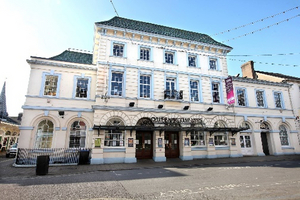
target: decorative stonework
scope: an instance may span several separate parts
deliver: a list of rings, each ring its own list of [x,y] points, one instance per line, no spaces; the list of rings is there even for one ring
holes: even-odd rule
[[[107,112],[105,115],[104,114],[100,120],[100,125],[106,125],[107,121],[109,121],[109,119],[116,117],[121,119],[123,120],[125,125],[131,125],[131,121],[129,117],[123,112],[119,111],[109,111],[111,112]]]
[[[227,127],[234,127],[235,125],[235,124],[231,122],[233,121],[231,121],[225,117],[223,116],[217,116],[212,119],[211,120],[209,124],[210,126],[214,126],[215,122],[220,121],[224,121],[226,123]]]

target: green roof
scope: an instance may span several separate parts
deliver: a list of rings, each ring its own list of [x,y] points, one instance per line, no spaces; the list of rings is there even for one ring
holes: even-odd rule
[[[76,52],[68,50],[66,50],[60,54],[56,56],[50,57],[49,59],[51,60],[62,61],[75,63],[88,64],[92,64],[93,55],[89,53]]]
[[[165,36],[174,37],[204,43],[211,45],[214,45],[222,47],[231,48],[233,47],[231,47],[216,41],[209,36],[205,34],[189,31],[169,27],[145,22],[128,19],[119,17],[114,17],[108,21],[96,22],[96,25],[105,25],[110,26],[127,29],[139,31],[153,34],[157,34]]]

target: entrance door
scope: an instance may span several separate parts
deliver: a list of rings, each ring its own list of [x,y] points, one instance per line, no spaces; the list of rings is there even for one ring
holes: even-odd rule
[[[178,132],[165,132],[165,154],[166,158],[178,158],[179,156],[179,147]]]
[[[268,142],[267,137],[267,133],[265,132],[261,132],[261,139],[262,143],[263,151],[265,155],[270,155],[269,152]]]
[[[240,135],[240,141],[241,151],[243,155],[251,155],[253,154],[251,140],[251,136],[249,135]]]
[[[136,135],[136,158],[139,159],[150,159],[153,157],[152,136],[152,132],[137,132]]]

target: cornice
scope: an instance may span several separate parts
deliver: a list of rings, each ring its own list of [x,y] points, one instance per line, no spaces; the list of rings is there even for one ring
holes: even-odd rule
[[[227,53],[231,51],[233,49],[231,48],[226,47],[215,45],[214,45],[202,42],[192,41],[194,40],[189,40],[173,37],[156,34],[139,31],[128,29],[124,30],[124,28],[114,27],[115,26],[102,25],[96,24],[97,27],[111,30],[116,31],[118,31],[133,34],[137,34],[146,36],[159,38],[169,40],[177,41],[177,42],[190,44],[191,43],[200,46],[204,46],[210,48],[220,49],[228,51]],[[126,38],[134,41],[140,41],[145,42],[147,41],[132,39],[134,38]],[[110,35],[105,34],[102,32],[97,32],[102,35],[108,36]],[[159,44],[157,43],[151,43],[154,44]],[[158,45],[162,45],[164,44],[160,44]],[[121,37],[124,38],[126,37]]]
[[[84,65],[68,64],[62,63],[62,61],[55,61],[55,62],[47,60],[31,59],[26,59],[27,63],[32,64],[37,64],[51,66],[66,68],[76,69],[89,70],[97,71],[97,67],[94,65]]]
[[[232,80],[236,82],[241,82],[254,84],[267,85],[276,86],[285,87],[289,87],[292,85],[290,84],[280,82],[276,82],[266,81],[258,79],[254,79],[241,77],[236,77],[232,76]]]

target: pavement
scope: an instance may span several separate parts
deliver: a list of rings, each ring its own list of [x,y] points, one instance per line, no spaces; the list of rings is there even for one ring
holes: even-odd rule
[[[300,161],[300,153],[295,155],[265,156],[247,156],[235,158],[226,158],[204,159],[198,159],[194,160],[184,161],[178,158],[173,159],[169,159],[165,162],[155,162],[151,159],[142,160],[138,160],[137,163],[120,163],[112,164],[90,165],[73,165],[53,166],[49,166],[47,176],[55,176],[72,175],[80,174],[89,173],[97,171],[109,171],[126,170],[139,169],[162,168],[175,168],[205,167],[218,165],[243,163],[258,162],[286,161]],[[5,158],[5,152],[0,152],[0,179],[19,178],[28,178],[37,177],[36,171],[36,167],[13,167],[14,158]]]

